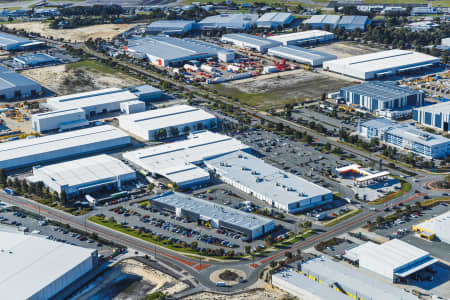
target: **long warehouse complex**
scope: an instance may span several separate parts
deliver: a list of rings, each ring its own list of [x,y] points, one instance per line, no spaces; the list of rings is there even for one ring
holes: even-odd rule
[[[47,106],[53,110],[63,110],[76,108],[80,108],[84,110],[87,117],[94,116],[98,114],[114,111],[120,111],[120,104],[123,102],[138,100],[138,97],[134,94],[127,90],[123,90],[118,88],[109,88],[105,89],[68,95],[64,96],[49,98],[47,100]]]
[[[89,125],[89,123],[86,118],[86,114],[84,110],[80,108],[70,108],[68,109],[58,110],[54,111],[41,113],[32,115],[32,127],[35,132],[41,133],[56,130],[64,131],[73,129]]]
[[[324,62],[329,60],[333,60],[337,58],[336,56],[323,52],[313,50],[299,47],[295,46],[279,46],[281,47],[276,47],[268,49],[268,54],[273,56],[290,60],[300,63],[309,65],[314,67],[317,66],[321,66]]]
[[[14,35],[9,34],[2,32],[0,32],[0,48],[7,51],[12,50],[23,50],[32,46],[40,42],[33,41],[25,38]]]
[[[368,242],[346,251],[345,255],[359,264],[359,267],[388,279],[393,282],[397,282],[401,280],[405,280],[409,277],[429,267],[438,262],[438,260],[431,257],[429,253],[398,239],[393,239],[381,244],[376,244],[372,242]]]
[[[19,100],[24,98],[35,97],[39,96],[42,91],[41,85],[34,81],[2,66],[0,66],[0,101],[11,100]]]
[[[325,29],[327,26],[329,29],[342,28],[347,31],[352,31],[358,29],[364,31],[367,25],[371,24],[371,20],[366,16],[350,16],[328,15],[314,15],[309,19],[303,22],[308,25],[315,29],[318,28]]]
[[[1,267],[0,278],[0,293],[3,299],[14,300],[21,300],[25,299],[38,300],[51,299],[78,279],[93,269],[97,264],[97,250],[69,245],[69,244],[49,240],[39,236],[30,235],[26,235],[22,233],[0,231],[0,247],[1,251],[0,260]]]
[[[287,212],[293,213],[332,202],[333,196],[331,191],[308,181],[295,175],[284,172],[279,169],[268,164],[262,160],[250,154],[240,151],[239,151],[214,158],[205,160],[205,164],[210,170],[221,178],[225,182],[245,192],[250,194],[274,207]]]
[[[33,175],[26,179],[31,182],[42,182],[53,191],[59,194],[64,191],[69,198],[80,195],[85,195],[105,187],[113,187],[119,190],[123,184],[136,179],[136,172],[120,160],[105,154],[93,156],[46,166],[33,168]]]
[[[275,47],[280,45],[280,42],[273,41],[259,36],[242,33],[234,33],[232,34],[224,34],[221,39],[224,43],[225,42],[231,43],[241,48],[255,50],[259,52],[266,52],[270,48]]]
[[[190,134],[186,140],[155,146],[124,153],[123,157],[145,171],[150,172],[152,176],[159,175],[163,176],[183,188],[199,186],[210,181],[210,173],[199,167],[206,158],[220,156],[232,152],[240,150],[247,151],[251,151],[250,147],[231,137],[224,135],[207,131],[199,131]]]
[[[407,292],[400,288],[395,287],[385,282],[368,275],[348,265],[333,261],[324,257],[316,257],[298,265],[302,275],[306,276],[310,280],[317,281],[325,286],[339,291],[353,299],[360,299],[383,300],[390,299],[413,300],[418,300],[419,298]]]
[[[413,107],[422,106],[424,102],[424,92],[414,90],[408,87],[400,86],[393,83],[378,81],[368,82],[346,87],[340,89],[340,96],[343,97],[347,105],[352,106],[356,105],[371,112],[380,111],[388,109],[398,109],[408,107]]]
[[[202,221],[209,224],[212,228],[223,228],[245,234],[248,240],[252,240],[272,231],[275,227],[274,221],[268,218],[263,217],[244,212],[227,206],[196,198],[180,193],[169,192],[149,199],[152,205],[175,213],[179,217],[186,217],[193,221]]]
[[[358,130],[359,134],[369,139],[377,138],[382,142],[388,145],[396,147],[430,159],[444,157],[450,154],[450,139],[434,134],[423,131],[411,125],[398,123],[382,118],[368,121],[360,124]]]
[[[413,111],[413,117],[414,121],[424,126],[429,127],[447,132],[449,131],[450,113],[450,102],[444,102],[436,104],[422,107],[415,108]]]
[[[109,125],[105,125],[72,131],[30,139],[25,139],[7,142],[0,144],[0,168],[11,169],[34,165],[80,155],[97,152],[120,147],[125,146],[131,143],[130,136],[119,129]]]
[[[412,226],[413,231],[417,232],[420,236],[429,240],[433,240],[436,239],[442,242],[446,243],[450,245],[450,211],[420,223]]]
[[[268,12],[270,13],[266,13],[257,19],[256,23],[257,27],[264,28],[272,28],[280,26],[285,26],[291,23],[294,19],[294,18],[291,13],[279,12]]]
[[[220,53],[225,53],[229,57],[234,57],[234,52],[230,50],[208,43],[192,39],[182,39],[165,36],[151,36],[153,37],[148,37],[131,40],[125,50],[130,55],[141,58],[146,58],[152,63],[159,66],[168,66],[181,65],[182,63],[190,60],[205,59],[212,57],[218,57]]]
[[[255,25],[258,18],[257,14],[242,13],[240,14],[223,14],[211,16],[205,18],[198,23],[199,27],[203,30],[218,29],[222,28],[226,29],[237,30],[247,30],[253,25]]]
[[[186,105],[177,105],[166,108],[156,109],[134,114],[125,115],[118,117],[120,127],[125,130],[145,140],[159,140],[171,137],[176,137],[180,135],[185,135],[191,132],[204,129],[212,129],[217,127],[218,123],[217,118],[213,115],[201,109]]]
[[[154,22],[153,22],[149,25],[146,27],[147,32],[152,33],[157,33],[174,34],[185,33],[191,31],[195,25],[195,21],[183,20],[159,20]]]
[[[335,38],[334,34],[330,32],[321,30],[310,30],[308,31],[296,32],[292,33],[277,35],[270,36],[267,38],[274,41],[281,42],[283,46],[293,45],[310,45],[325,42],[331,41]]]
[[[440,59],[432,56],[412,51],[404,50],[387,50],[389,51],[384,51],[334,60],[325,62],[324,67],[325,70],[330,71],[359,79],[366,80],[374,79],[405,72],[433,66],[440,63]]]

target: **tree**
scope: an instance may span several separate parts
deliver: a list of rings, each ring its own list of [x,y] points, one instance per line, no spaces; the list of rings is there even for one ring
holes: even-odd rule
[[[68,199],[67,196],[67,192],[66,194],[65,190],[62,190],[60,194],[60,197],[61,201],[64,205],[67,204]]]
[[[293,257],[292,253],[288,251],[289,252],[285,252],[285,255],[288,260],[291,260]]]
[[[149,183],[147,186],[147,191],[150,192],[154,189],[155,185],[154,183]]]
[[[190,130],[190,127],[189,126],[185,126],[183,129],[184,134],[188,134]]]
[[[251,246],[250,245],[246,245],[245,248],[245,252],[246,254],[250,254],[251,252]]]
[[[272,245],[274,241],[272,235],[270,234],[264,239],[266,240],[264,240],[266,244],[270,246],[271,245]]]
[[[195,241],[194,241],[190,244],[190,248],[195,251],[195,249],[196,251],[198,247],[198,243]]]
[[[377,224],[379,225],[383,223],[384,222],[384,218],[380,216],[377,216],[376,221]]]
[[[304,222],[303,226],[306,228],[311,228],[312,226],[312,222],[311,221],[308,221]]]
[[[5,185],[7,182],[7,177],[5,169],[1,168],[0,171],[0,184]]]
[[[178,191],[180,188],[177,184],[176,182],[172,182],[171,184],[172,188],[174,191]]]

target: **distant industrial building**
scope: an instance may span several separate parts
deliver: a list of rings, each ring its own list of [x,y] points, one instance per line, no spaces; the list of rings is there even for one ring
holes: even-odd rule
[[[450,211],[447,212],[412,226],[412,231],[419,233],[420,236],[429,240],[436,239],[444,243],[450,244]]]
[[[333,196],[331,191],[292,174],[284,172],[279,169],[268,164],[263,160],[242,151],[238,151],[217,157],[205,160],[205,165],[225,182],[245,192],[250,194],[274,207],[290,213],[294,213],[300,211],[329,203],[333,201]]]
[[[138,97],[130,91],[117,88],[109,88],[105,89],[87,92],[72,94],[64,96],[49,98],[47,100],[47,106],[53,110],[63,110],[73,108],[79,108],[83,109],[88,117],[103,113],[115,111],[120,111],[120,103],[129,101],[138,100]]]
[[[268,39],[276,41],[281,42],[283,46],[294,45],[308,45],[315,44],[332,40],[335,38],[334,34],[330,32],[321,30],[311,30],[307,31],[297,32],[285,34],[269,36]]]
[[[358,130],[359,134],[367,138],[377,138],[388,145],[396,147],[430,159],[444,157],[450,154],[450,140],[442,136],[429,133],[410,125],[397,123],[386,119],[377,119],[361,123]]]
[[[429,253],[398,239],[393,239],[382,244],[377,244],[369,242],[353,248],[346,252],[347,257],[353,257],[352,260],[358,262],[360,268],[367,270],[395,282],[408,279],[407,278],[436,263],[438,260],[431,257]]]
[[[152,63],[159,66],[180,65],[185,62],[191,60],[204,59],[218,57],[219,53],[233,53],[233,51],[208,43],[192,39],[181,39],[165,36],[154,36],[130,40],[129,45],[125,47],[127,53],[133,56],[141,58],[147,58]]]
[[[411,16],[421,16],[432,15],[441,14],[442,12],[442,10],[440,8],[436,7],[413,7],[410,12]]]
[[[132,114],[136,113],[143,112],[146,110],[146,106],[145,102],[138,100],[133,100],[135,101],[122,102],[120,105],[120,109],[122,113],[128,114]]]
[[[449,38],[445,38],[441,40],[441,48],[445,50],[450,49],[450,36]]]
[[[332,60],[337,58],[336,56],[323,52],[313,50],[299,47],[295,46],[281,46],[272,48],[268,49],[268,54],[277,57],[286,59],[300,63],[309,65],[314,67],[322,65],[324,61]]]
[[[354,299],[361,299],[382,300],[391,299],[414,300],[419,300],[418,297],[392,285],[368,275],[348,265],[338,262],[336,262],[324,257],[317,257],[299,264],[299,268],[302,275],[306,276],[310,280],[314,280],[327,287],[327,286],[344,294]]]
[[[342,16],[337,25],[337,28],[343,28],[347,31],[353,31],[357,29],[364,31],[367,25],[369,25],[371,21],[367,16]]]
[[[16,57],[15,56],[13,60],[15,64],[19,65],[24,68],[27,67],[33,67],[40,66],[57,63],[58,59],[50,55],[43,53],[38,53],[36,54],[30,54]]]
[[[268,12],[270,13],[266,13],[257,19],[256,23],[257,27],[266,28],[274,28],[278,26],[282,26],[283,27],[290,24],[294,19],[294,18],[291,13],[277,12]]]
[[[423,105],[424,101],[424,96],[423,92],[414,90],[408,87],[396,85],[395,83],[391,83],[379,81],[374,81],[341,88],[340,91],[340,96],[343,97],[347,105],[352,106],[356,105],[371,112],[388,109],[398,109],[408,107],[415,107]]]
[[[25,38],[14,35],[9,34],[2,32],[0,32],[0,48],[7,51],[12,50],[24,50],[33,46],[34,45],[43,44],[43,42],[35,41],[30,40]]]
[[[368,80],[420,69],[433,66],[440,63],[440,59],[435,57],[417,52],[404,50],[387,50],[389,51],[384,51],[329,61],[324,63],[324,69],[337,73],[364,80]]]
[[[136,172],[120,160],[111,156],[104,154],[78,159],[46,166],[33,168],[33,175],[26,179],[31,182],[41,182],[51,190],[60,194],[64,191],[69,198],[81,195],[85,195],[103,188],[112,187],[120,190],[124,183],[132,181],[136,179]]]
[[[395,6],[386,6],[381,12],[382,15],[393,15],[393,16],[405,13],[407,9],[405,8],[407,7]]]
[[[325,300],[333,299],[334,300],[350,300],[349,296],[346,295],[336,289],[334,289],[316,280],[312,280],[301,274],[290,269],[288,270],[283,270],[278,273],[272,274],[272,285],[300,299]]]
[[[255,25],[258,18],[258,14],[240,13],[234,14],[223,14],[211,16],[205,18],[198,23],[199,27],[203,30],[218,29],[222,28],[226,29],[237,30],[248,30],[251,26]]]
[[[0,66],[0,101],[11,100],[19,100],[25,98],[38,96],[42,91],[41,85],[30,79],[19,74],[4,67]]]
[[[241,211],[227,206],[192,197],[185,194],[170,192],[149,199],[152,205],[175,213],[180,217],[186,217],[193,221],[201,221],[216,229],[223,228],[244,234],[248,240],[252,240],[272,231],[275,227],[274,221],[270,219]]]
[[[275,47],[280,45],[280,42],[278,42],[261,37],[244,33],[236,33],[232,34],[226,34],[222,36],[221,41],[231,43],[241,48],[255,50],[261,52],[266,52],[270,48]]]
[[[215,116],[201,109],[186,105],[177,105],[166,108],[162,108],[129,115],[119,116],[119,126],[125,130],[145,140],[156,140],[188,134],[190,132],[198,130],[216,128],[218,124],[217,119]]]
[[[176,34],[185,33],[191,31],[195,25],[195,21],[183,20],[160,20],[153,22],[147,26],[147,32],[152,33]]]
[[[424,126],[440,130],[447,132],[449,131],[450,115],[450,102],[443,102],[436,104],[415,108],[413,111],[413,119],[418,123]]]
[[[85,248],[70,245],[65,243],[48,240],[39,236],[28,234],[0,231],[0,248],[2,252],[0,256],[0,263],[2,267],[2,271],[0,274],[0,291],[2,298],[10,300],[34,299],[51,299],[81,277],[93,269],[97,263],[97,249]]]
[[[144,101],[152,101],[160,99],[163,95],[163,92],[159,89],[152,86],[145,84],[147,85],[141,85],[130,88],[128,88],[128,90],[137,96],[139,100]]]
[[[41,113],[32,115],[32,127],[35,132],[41,133],[56,130],[64,131],[73,129],[78,128],[89,125],[89,123],[86,118],[86,115],[84,110],[80,108],[68,108],[70,109],[52,111],[50,112]]]
[[[415,32],[424,31],[428,31],[434,29],[439,28],[440,25],[435,23],[431,21],[422,21],[418,22],[415,22],[405,25],[405,27],[410,29],[411,31]]]
[[[7,142],[0,144],[0,168],[9,169],[19,168],[62,159],[65,158],[78,156],[82,155],[125,146],[131,143],[130,136],[119,129],[109,125],[104,125],[62,133],[31,139],[25,139]]]
[[[311,28],[316,29],[326,29],[328,26],[328,29],[332,30],[332,29],[336,28],[337,25],[341,17],[338,15],[314,15],[309,18],[310,19],[304,21],[303,24],[307,24],[311,26]]]
[[[129,152],[123,154],[124,158],[154,176],[158,175],[163,176],[183,188],[199,186],[210,181],[210,176],[208,172],[199,167],[206,158],[216,157],[239,150],[250,151],[250,147],[231,137],[224,135],[207,131],[199,131],[190,134],[186,140],[149,147]]]

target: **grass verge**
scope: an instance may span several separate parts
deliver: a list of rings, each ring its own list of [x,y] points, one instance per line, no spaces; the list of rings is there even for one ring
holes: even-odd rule
[[[85,68],[93,72],[103,73],[108,74],[116,74],[119,72],[118,71],[106,65],[93,60],[83,60],[78,62],[67,65],[68,70],[73,69],[81,68]]]
[[[429,199],[422,202],[421,203],[422,207],[428,207],[433,206],[437,204],[444,203],[450,203],[450,197],[437,197],[439,198]]]
[[[358,209],[356,210],[352,210],[340,216],[339,216],[332,220],[328,222],[324,222],[322,225],[326,227],[330,227],[335,225],[358,214],[362,212],[362,209]]]

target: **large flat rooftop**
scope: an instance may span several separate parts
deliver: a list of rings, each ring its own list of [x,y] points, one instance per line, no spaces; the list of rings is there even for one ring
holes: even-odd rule
[[[37,120],[41,119],[45,119],[53,117],[57,117],[64,116],[69,114],[78,113],[85,113],[83,109],[79,108],[67,108],[69,109],[65,109],[59,110],[46,112],[32,115],[32,118]]]
[[[426,106],[415,108],[417,110],[425,112],[436,113],[438,114],[441,113],[445,115],[446,114],[450,114],[450,101],[448,102],[444,102],[436,104]]]
[[[405,86],[400,86],[394,83],[385,82],[379,81],[372,81],[370,82],[362,83],[342,88],[343,90],[364,96],[368,96],[376,98],[380,100],[385,101],[407,97],[413,95],[421,94],[421,92],[417,91]]]
[[[181,193],[169,192],[169,193],[154,197],[152,200],[160,202],[166,205],[168,205],[201,215],[205,219],[214,219],[223,221],[241,228],[245,228],[250,230],[254,230],[274,221],[271,219],[244,212],[239,210],[205,200],[189,196]]]
[[[232,41],[230,42],[236,41],[242,43],[243,43],[248,46],[259,47],[267,47],[265,48],[278,46],[280,43],[272,40],[266,39],[262,37],[248,34],[244,33],[234,33],[232,34],[226,34],[222,36],[222,40],[227,41]]]
[[[0,45],[3,46],[9,45],[12,44],[23,44],[31,42],[31,40],[15,35],[8,34],[3,32],[0,32]]]
[[[299,202],[299,201],[332,193],[328,189],[321,187],[298,176],[283,171],[250,154],[241,151],[237,151],[228,154],[206,160],[208,167],[221,171],[225,177],[231,178],[235,181],[240,183],[244,186],[256,191],[277,202],[286,205]]]
[[[33,86],[40,87],[40,85],[36,82],[20,74],[1,66],[0,67],[0,91],[12,88],[17,88]]]
[[[416,225],[416,226],[421,228],[429,232],[435,233],[438,238],[442,241],[450,244],[450,211],[447,212],[427,220]]]
[[[308,30],[310,31],[306,31],[284,34],[271,36],[267,38],[269,39],[280,42],[284,43],[289,42],[315,40],[323,38],[324,39],[330,39],[334,38],[334,34],[330,32],[321,30]]]

